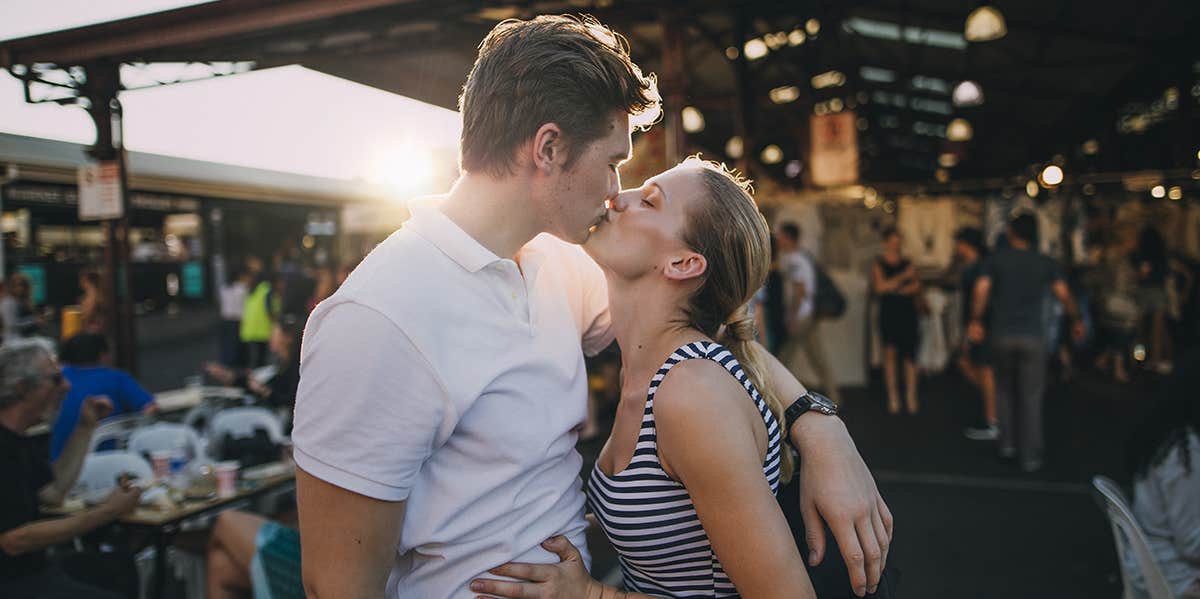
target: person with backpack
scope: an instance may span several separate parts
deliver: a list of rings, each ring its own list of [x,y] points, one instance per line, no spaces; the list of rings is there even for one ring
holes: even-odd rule
[[[832,401],[840,403],[841,397],[820,338],[817,332],[817,326],[822,318],[839,316],[844,309],[844,297],[840,309],[828,299],[821,303],[823,287],[840,297],[836,289],[820,269],[811,255],[800,248],[801,228],[793,223],[784,223],[779,229],[777,243],[780,254],[779,263],[784,285],[784,320],[786,324],[787,338],[780,351],[780,360],[799,378],[796,362],[800,352],[804,353],[819,380],[821,387]]]

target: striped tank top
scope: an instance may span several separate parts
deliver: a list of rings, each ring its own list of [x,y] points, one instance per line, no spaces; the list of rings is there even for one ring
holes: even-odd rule
[[[768,434],[768,445],[762,471],[774,493],[778,491],[780,475],[781,429],[778,422],[740,365],[728,349],[714,342],[695,342],[678,348],[651,379],[643,420],[633,458],[626,469],[610,477],[604,474],[598,465],[594,468],[587,489],[588,503],[617,552],[627,590],[665,597],[737,597],[737,592],[715,555],[685,487],[667,476],[658,459],[653,403],[656,391],[664,378],[676,364],[689,359],[708,359],[719,363],[742,384],[762,415]]]

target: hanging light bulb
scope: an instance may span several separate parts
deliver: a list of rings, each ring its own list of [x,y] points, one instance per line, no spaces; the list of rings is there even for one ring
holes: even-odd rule
[[[963,107],[976,106],[981,105],[984,101],[983,91],[977,82],[970,80],[965,80],[958,83],[952,92],[952,101],[955,106]]]
[[[705,127],[705,122],[702,114],[697,108],[690,106],[686,106],[681,112],[682,125],[685,132],[690,133],[697,133],[703,131]]]
[[[1025,187],[1026,193],[1030,198],[1036,198],[1040,192],[1040,188],[1037,182],[1031,179],[1027,182]]]
[[[1064,173],[1061,167],[1052,164],[1045,167],[1039,176],[1040,183],[1047,188],[1056,186],[1062,183],[1064,179]]]
[[[1001,12],[995,7],[991,5],[984,5],[973,10],[967,17],[964,30],[964,38],[970,42],[983,42],[996,40],[1005,36],[1007,32],[1006,22]]]
[[[781,149],[778,145],[772,144],[764,148],[760,156],[761,159],[764,164],[771,165],[777,164],[783,160],[783,153]]]
[[[1166,195],[1166,188],[1162,185],[1155,185],[1151,190],[1151,196],[1157,199],[1163,199]]]
[[[744,150],[742,137],[738,136],[733,136],[727,142],[725,148],[725,153],[728,158],[736,160],[742,158]]]
[[[951,141],[963,142],[968,141],[973,138],[973,130],[969,122],[962,118],[955,118],[947,125],[946,132],[946,138]]]

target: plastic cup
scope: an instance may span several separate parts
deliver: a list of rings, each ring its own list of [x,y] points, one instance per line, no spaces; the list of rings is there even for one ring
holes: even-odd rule
[[[156,480],[162,480],[166,478],[170,475],[171,471],[170,463],[173,452],[166,450],[161,450],[157,451],[152,451],[150,454],[153,473]]]
[[[214,472],[216,477],[217,489],[217,495],[221,498],[228,498],[236,495],[236,488],[237,476],[240,465],[237,461],[227,461],[218,463],[214,467]]]

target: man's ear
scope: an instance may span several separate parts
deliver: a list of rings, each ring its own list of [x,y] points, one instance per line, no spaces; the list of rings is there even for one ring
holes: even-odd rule
[[[539,171],[546,174],[553,172],[564,164],[566,159],[566,150],[561,129],[556,123],[544,123],[537,131],[532,140],[533,166]]]
[[[672,256],[671,260],[663,270],[664,274],[668,279],[682,281],[700,277],[707,271],[707,263],[705,257],[695,252],[685,252]]]

